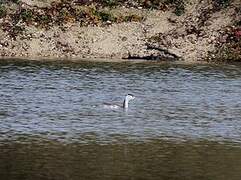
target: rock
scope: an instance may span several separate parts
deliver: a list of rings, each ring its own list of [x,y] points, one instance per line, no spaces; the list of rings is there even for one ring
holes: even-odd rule
[[[127,41],[127,36],[126,38],[125,36],[120,39],[123,41]]]
[[[205,24],[207,26],[211,26],[212,24],[212,22],[210,21],[206,21]]]
[[[227,39],[228,35],[223,35],[225,36],[221,36],[219,40],[220,43],[226,43],[227,41]]]
[[[108,20],[109,21],[106,21],[107,26],[108,25],[111,25],[112,23],[112,22]]]
[[[190,35],[188,36],[187,37],[188,41],[192,43],[193,44],[197,43],[196,42],[197,37],[194,35]]]
[[[177,19],[172,17],[166,19],[171,23],[177,23]]]
[[[209,39],[211,39],[213,41],[217,38],[213,36]]]

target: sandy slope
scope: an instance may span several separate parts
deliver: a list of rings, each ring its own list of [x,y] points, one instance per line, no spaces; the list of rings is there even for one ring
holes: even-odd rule
[[[174,55],[186,61],[193,61],[202,60],[208,57],[215,49],[215,45],[222,32],[223,28],[232,25],[235,16],[234,7],[240,5],[237,0],[234,5],[220,11],[214,12],[209,14],[208,18],[204,17],[205,11],[213,8],[208,0],[204,0],[202,4],[195,0],[188,4],[187,12],[183,15],[179,17],[175,15],[170,11],[165,12],[154,10],[151,11],[139,9],[132,9],[120,8],[113,10],[117,13],[127,13],[130,11],[144,15],[146,19],[142,22],[133,22],[107,25],[96,27],[98,26],[79,27],[78,23],[65,24],[65,29],[57,26],[53,27],[49,30],[39,29],[33,26],[21,25],[25,26],[26,30],[23,34],[16,37],[16,39],[11,38],[8,34],[0,29],[0,55],[3,57],[16,57],[39,58],[43,57],[52,58],[64,58],[62,57],[72,58],[129,58],[133,57],[138,58],[154,57],[161,58],[171,57]],[[49,4],[33,4],[33,1],[24,1],[32,5],[45,6]],[[2,19],[0,22],[7,21]],[[165,51],[159,51],[160,49]]]

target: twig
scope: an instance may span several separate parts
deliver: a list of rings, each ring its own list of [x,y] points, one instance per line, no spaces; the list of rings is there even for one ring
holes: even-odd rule
[[[153,46],[154,45],[146,44],[147,48],[147,50],[150,49],[151,50],[155,50],[159,51],[164,52],[164,54],[172,56],[174,58],[179,59],[181,58],[177,55],[171,52],[167,49],[162,48]]]

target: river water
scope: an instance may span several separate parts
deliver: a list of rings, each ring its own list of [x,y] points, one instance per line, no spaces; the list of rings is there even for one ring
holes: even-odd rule
[[[225,65],[165,63],[131,62],[68,62],[64,61],[56,62],[22,61],[2,60],[0,64],[0,179],[8,180],[69,179],[74,180],[81,179],[96,180],[119,179],[123,180],[128,179],[136,180],[147,179],[185,179],[226,180],[241,179],[241,65]],[[106,102],[121,105],[124,97],[128,93],[134,94],[136,98],[130,102],[128,110],[107,108],[102,105]]]

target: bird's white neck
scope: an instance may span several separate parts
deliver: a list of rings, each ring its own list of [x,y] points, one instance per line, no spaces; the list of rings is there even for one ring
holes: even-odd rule
[[[125,97],[123,104],[123,108],[127,109],[128,107],[129,100],[126,98]]]

